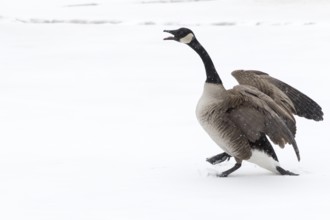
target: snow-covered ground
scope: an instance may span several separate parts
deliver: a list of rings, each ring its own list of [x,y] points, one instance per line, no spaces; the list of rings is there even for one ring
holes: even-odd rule
[[[330,166],[327,162],[330,151],[328,140],[329,130],[328,114],[330,106],[329,90],[330,68],[330,2],[323,0],[242,0],[196,1],[164,0],[90,1],[78,0],[26,1],[13,0],[0,3],[0,202],[0,220],[42,220],[161,219],[306,219],[310,218],[324,220],[330,219]],[[318,123],[298,118],[297,140],[303,159],[298,163],[291,146],[276,150],[283,167],[301,175],[297,177],[278,176],[247,162],[243,163],[242,168],[227,178],[218,178],[214,175],[232,166],[233,160],[217,166],[206,163],[205,158],[221,152],[200,127],[194,115],[195,105],[201,93],[205,77],[203,64],[193,50],[182,44],[163,41],[163,29],[175,29],[183,26],[191,28],[211,55],[227,89],[237,84],[230,74],[234,69],[255,69],[265,71],[305,92],[323,107],[325,120]]]

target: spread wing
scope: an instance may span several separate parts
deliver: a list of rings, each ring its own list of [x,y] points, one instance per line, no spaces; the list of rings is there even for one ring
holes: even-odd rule
[[[239,85],[228,91],[231,98],[225,101],[229,102],[223,105],[230,106],[227,111],[227,114],[229,118],[236,126],[251,142],[255,142],[264,135],[268,136],[272,142],[283,148],[287,144],[291,144],[293,147],[297,156],[298,160],[300,160],[299,151],[294,136],[286,124],[283,119],[292,120],[289,114],[275,103],[271,98],[253,87]]]
[[[323,115],[322,108],[313,100],[298,90],[287,84],[277,79],[270,76],[266,73],[258,71],[250,70],[245,71],[243,70],[236,70],[232,74],[240,84],[245,85],[250,85],[255,87],[272,98],[273,98],[275,102],[284,108],[289,112],[296,115],[317,121],[323,120]]]

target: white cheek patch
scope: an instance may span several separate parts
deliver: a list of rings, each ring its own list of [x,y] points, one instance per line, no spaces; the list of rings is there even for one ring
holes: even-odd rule
[[[192,33],[189,33],[189,34],[182,38],[180,40],[181,43],[189,44],[192,40],[194,36]]]

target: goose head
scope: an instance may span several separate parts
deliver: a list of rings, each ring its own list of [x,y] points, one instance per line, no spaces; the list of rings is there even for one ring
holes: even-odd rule
[[[179,28],[181,29],[173,30],[164,30],[164,32],[172,34],[174,36],[170,36],[163,39],[166,40],[174,40],[183,43],[187,44],[191,43],[194,38],[195,40],[195,36],[194,34],[190,29],[186,28]]]

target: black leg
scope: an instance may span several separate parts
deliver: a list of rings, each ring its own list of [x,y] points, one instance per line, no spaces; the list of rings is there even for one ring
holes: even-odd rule
[[[282,175],[299,176],[298,175],[300,174],[296,174],[282,168],[283,167],[277,166],[276,168],[278,172]]]
[[[206,159],[206,161],[212,164],[213,165],[218,164],[226,160],[228,160],[229,161],[231,156],[228,154],[224,152],[224,153],[219,154],[212,157]]]
[[[232,168],[226,171],[222,172],[223,173],[216,175],[219,177],[227,177],[227,176],[235,171],[241,167],[241,163],[237,162]]]

